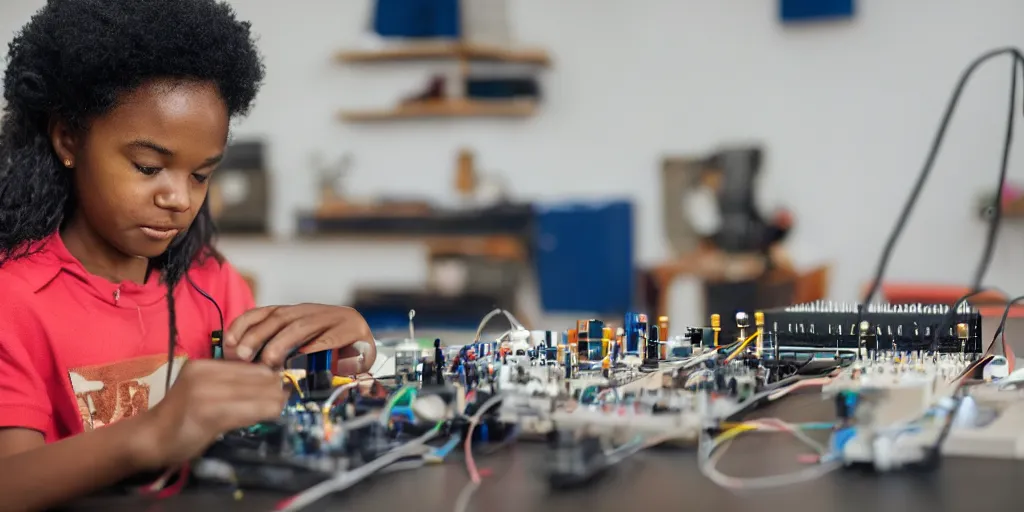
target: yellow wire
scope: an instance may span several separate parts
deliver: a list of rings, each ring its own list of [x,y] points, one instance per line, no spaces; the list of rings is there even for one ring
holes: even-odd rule
[[[734,438],[743,433],[749,431],[758,430],[758,426],[746,423],[741,423],[723,432],[714,438],[713,445],[717,446],[724,442]]]
[[[753,340],[757,338],[757,337],[761,330],[756,330],[751,336],[745,339],[739,347],[728,356],[725,360],[726,363],[731,362],[738,354],[742,353]]]
[[[304,398],[304,394],[299,384],[297,379],[289,373],[285,372],[282,374],[283,380],[290,382],[294,388],[297,392],[300,398]]]

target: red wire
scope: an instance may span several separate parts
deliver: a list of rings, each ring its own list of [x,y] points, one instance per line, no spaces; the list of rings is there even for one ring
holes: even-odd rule
[[[187,483],[190,473],[190,465],[186,462],[181,468],[177,477],[173,484],[164,488],[156,494],[156,499],[165,499],[176,495],[181,492]]]
[[[1012,349],[1009,345],[1006,340],[1006,329],[1004,328],[1001,334],[1001,341],[1005,359],[1007,360],[1008,370],[1009,374],[1013,372],[1015,368],[1015,355]]]
[[[464,445],[464,454],[467,470],[471,480],[475,484],[480,484],[481,480],[481,476],[475,463],[472,452],[472,442],[473,434],[476,428],[477,421],[473,421],[470,425]]]

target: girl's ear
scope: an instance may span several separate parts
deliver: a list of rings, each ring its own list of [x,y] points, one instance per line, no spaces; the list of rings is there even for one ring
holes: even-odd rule
[[[68,168],[74,168],[76,164],[76,160],[78,140],[77,134],[73,131],[67,123],[62,120],[55,118],[51,118],[48,128],[52,146],[56,154],[64,166]]]

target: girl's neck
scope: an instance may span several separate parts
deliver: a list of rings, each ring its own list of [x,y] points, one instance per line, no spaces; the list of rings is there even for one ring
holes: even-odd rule
[[[144,284],[149,270],[149,262],[148,258],[127,255],[116,249],[85,223],[77,220],[81,217],[75,216],[60,230],[60,235],[64,244],[68,250],[83,266],[89,273],[116,283],[127,281]]]

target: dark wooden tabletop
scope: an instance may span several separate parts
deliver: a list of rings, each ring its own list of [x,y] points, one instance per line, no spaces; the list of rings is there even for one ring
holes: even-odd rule
[[[621,512],[694,510],[720,512],[745,511],[876,511],[923,512],[1015,509],[1024,503],[1024,462],[978,459],[945,459],[938,469],[928,472],[906,472],[877,475],[867,471],[848,469],[836,471],[812,482],[773,490],[740,493],[719,488],[700,474],[693,450],[665,448],[643,452],[617,466],[592,485],[569,491],[551,491],[545,480],[546,447],[540,444],[521,443],[477,461],[479,467],[493,471],[476,493],[467,512]],[[468,479],[458,450],[442,465],[381,475],[312,507],[309,511],[452,511],[458,494]],[[173,511],[268,511],[285,496],[248,491],[240,502],[224,491],[190,490],[175,498],[157,502],[133,498],[96,498],[74,503],[70,510],[114,511],[118,510]],[[749,433],[736,439],[720,463],[720,470],[734,476],[762,476],[791,471],[800,467],[796,457],[807,449],[786,434]],[[793,394],[753,415],[776,417],[792,422],[831,421],[835,412],[831,403],[814,390]]]

